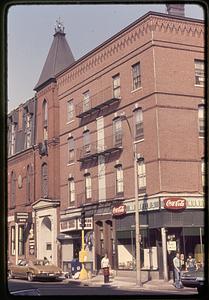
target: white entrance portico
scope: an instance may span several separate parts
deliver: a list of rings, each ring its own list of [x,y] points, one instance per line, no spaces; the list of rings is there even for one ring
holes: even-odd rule
[[[36,248],[37,250],[36,255],[38,259],[42,259],[45,257],[53,263],[57,265],[57,250],[58,252],[57,245],[57,223],[58,225],[57,218],[57,208],[60,204],[60,201],[56,200],[46,199],[40,199],[33,204],[33,208],[35,212],[35,221],[36,243]]]

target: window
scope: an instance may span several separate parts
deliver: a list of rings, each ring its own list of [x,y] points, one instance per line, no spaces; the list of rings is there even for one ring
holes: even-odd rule
[[[119,117],[114,120],[113,121],[113,138],[114,146],[121,146],[122,144],[122,126],[121,117],[120,119]]]
[[[91,92],[87,91],[83,94],[83,110],[84,112],[89,110],[90,108],[90,93]]]
[[[42,193],[42,197],[47,198],[48,196],[48,168],[46,163],[43,163],[41,169],[41,181]]]
[[[120,98],[120,76],[118,73],[117,75],[113,77],[113,97],[118,98]]]
[[[11,124],[10,128],[9,126],[8,137],[9,148],[8,150],[9,154],[8,152],[9,155],[14,155],[15,153],[15,124]]]
[[[74,161],[74,157],[75,153],[74,146],[74,138],[72,137],[71,136],[68,140],[68,159],[69,163],[75,162]]]
[[[194,61],[195,63],[195,84],[197,85],[204,86],[205,77],[204,72],[204,61],[200,60],[196,60]]]
[[[11,229],[11,255],[15,255],[15,226],[12,226]]]
[[[116,165],[116,191],[117,195],[119,193],[123,193],[123,172],[122,165],[118,165],[117,167]]]
[[[69,206],[73,206],[75,202],[75,185],[74,178],[69,178],[68,183],[68,194],[69,202]]]
[[[14,208],[16,203],[16,176],[14,172],[12,170],[11,177],[11,190],[10,207],[13,208]]]
[[[26,181],[26,202],[28,205],[31,201],[31,166],[29,165],[27,166]]]
[[[142,139],[144,138],[143,121],[142,110],[143,109],[139,108],[134,111],[135,125],[135,139]]]
[[[137,170],[138,182],[138,189],[141,190],[139,189],[144,189],[146,186],[146,173],[144,159],[142,158],[143,159],[139,159],[137,166]]]
[[[204,105],[199,105],[198,108],[198,115],[199,131],[199,136],[202,137],[204,136]]]
[[[47,102],[45,99],[43,102],[43,136],[44,140],[48,140],[48,109]]]
[[[201,161],[201,171],[202,183],[203,191],[205,187],[205,165],[204,158],[202,158]]]
[[[137,89],[141,87],[141,76],[140,63],[138,63],[132,66],[132,88],[133,90]]]
[[[18,228],[18,255],[20,256],[24,255],[24,225],[19,225]]]
[[[86,199],[90,199],[92,196],[91,180],[91,178],[90,174],[86,174],[85,177],[85,191]]]
[[[31,125],[31,120],[32,122],[31,114],[27,112],[26,111],[25,118],[25,147],[26,149],[30,147],[31,147],[31,132],[32,134]]]
[[[89,130],[87,130],[83,132],[83,136],[84,148],[85,153],[89,153],[91,149],[90,144],[90,134]]]
[[[71,100],[67,102],[67,121],[70,122],[73,120],[74,116],[74,107],[73,100]]]

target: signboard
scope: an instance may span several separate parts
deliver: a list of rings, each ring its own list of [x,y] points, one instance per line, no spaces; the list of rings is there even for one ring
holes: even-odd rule
[[[139,200],[139,210],[140,212],[145,211],[149,211],[158,210],[160,209],[160,205],[159,198],[151,198],[153,199]],[[135,212],[135,202],[133,201],[126,203],[126,212]]]
[[[188,209],[204,209],[204,201],[203,197],[198,197],[198,196],[196,197],[173,197],[161,198],[161,208],[163,209],[167,209],[167,207],[165,205],[165,201],[169,199],[175,201],[179,199],[179,200],[181,199],[185,201],[185,208]],[[169,201],[168,204],[169,206]]]
[[[31,216],[31,213],[25,212],[16,212],[15,215],[15,222],[18,223],[25,223],[23,224],[27,223]]]
[[[123,205],[118,205],[113,207],[112,211],[112,215],[114,216],[118,216],[125,215],[126,213],[126,205],[121,204]]]
[[[167,250],[170,251],[176,251],[176,241],[168,241],[167,244]]]
[[[93,229],[93,221],[92,217],[86,217],[85,220],[85,225],[84,229],[87,230]],[[78,229],[82,229],[81,224],[81,219],[80,218],[76,221],[78,221]]]
[[[168,210],[181,210],[186,208],[186,200],[184,198],[174,197],[170,197],[172,198],[168,198],[164,199],[164,208]]]

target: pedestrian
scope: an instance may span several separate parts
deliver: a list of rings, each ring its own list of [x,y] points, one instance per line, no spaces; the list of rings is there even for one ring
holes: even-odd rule
[[[101,262],[101,267],[103,270],[104,279],[104,283],[108,283],[109,281],[109,269],[110,267],[109,260],[106,252],[105,255],[102,259]]]
[[[186,263],[186,270],[189,271],[195,271],[197,268],[197,266],[195,258],[193,258],[191,253],[189,253]]]
[[[179,289],[182,288],[183,288],[183,286],[181,282],[181,264],[180,255],[178,251],[176,254],[176,255],[173,260],[174,272],[175,279],[174,286]]]
[[[183,252],[180,256],[181,266],[181,271],[185,271],[185,264],[184,255]]]

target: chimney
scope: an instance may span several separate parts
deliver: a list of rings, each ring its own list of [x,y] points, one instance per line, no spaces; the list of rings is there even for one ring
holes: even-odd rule
[[[185,10],[184,6],[186,5],[183,4],[166,4],[167,12],[168,14],[173,15],[185,17]]]

